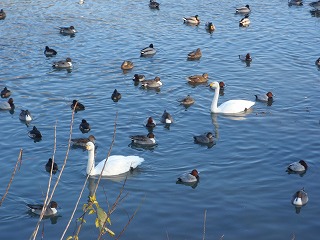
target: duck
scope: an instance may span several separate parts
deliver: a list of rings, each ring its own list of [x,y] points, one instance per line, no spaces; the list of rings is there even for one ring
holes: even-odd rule
[[[188,54],[187,59],[190,60],[198,60],[202,57],[202,53],[200,48],[197,48],[197,49],[189,53]]]
[[[195,75],[187,77],[188,82],[192,84],[193,83],[206,83],[208,80],[208,73],[204,73],[201,75]]]
[[[46,171],[50,173],[51,171],[52,168],[52,173],[54,174],[58,171],[58,167],[57,163],[53,162],[52,158],[49,158],[48,161],[45,166]]]
[[[0,11],[0,20],[4,20],[6,18],[6,14],[2,8]]]
[[[184,23],[194,25],[198,25],[200,22],[199,16],[197,15],[190,17],[185,17],[183,18],[184,22]]]
[[[248,5],[244,5],[246,6],[238,7],[236,9],[236,13],[245,14],[247,14],[251,12],[250,6]]]
[[[293,5],[298,6],[302,6],[303,5],[303,1],[301,0],[288,0],[288,5],[291,6]]]
[[[141,74],[134,74],[133,81],[136,82],[141,82],[145,80],[145,76]]]
[[[158,9],[159,11],[159,6],[160,4],[154,0],[150,0],[149,5],[150,8],[153,9]]]
[[[88,122],[84,119],[82,119],[82,121],[79,126],[80,131],[83,133],[88,133],[91,129],[91,128]]]
[[[118,92],[116,88],[112,94],[111,98],[114,102],[118,102],[121,98],[121,93]]]
[[[156,127],[156,123],[152,117],[149,117],[145,126],[147,127],[145,128],[152,129],[155,127]]]
[[[193,136],[195,142],[198,143],[203,144],[207,144],[214,143],[214,138],[212,133],[211,132],[207,132],[207,133],[201,135],[195,136]]]
[[[58,69],[68,69],[72,68],[73,64],[72,66],[72,62],[71,58],[67,57],[65,61],[61,60],[62,61],[54,62],[52,66],[52,67]]]
[[[159,88],[163,85],[161,81],[160,77],[156,76],[158,77],[156,77],[152,80],[145,80],[141,82],[141,86],[145,88]]]
[[[198,182],[199,180],[199,172],[195,169],[194,168],[191,172],[185,173],[179,176],[177,179],[178,182],[189,183]]]
[[[134,156],[112,155],[107,158],[109,159],[104,159],[95,166],[95,147],[93,143],[89,141],[86,145],[86,149],[88,152],[88,160],[87,164],[86,173],[90,176],[98,175],[107,176],[113,176],[125,173],[130,171],[138,167],[143,161],[144,163],[144,158],[138,156]],[[105,163],[105,168],[103,169],[104,165]]]
[[[126,60],[121,64],[121,69],[124,70],[131,70],[134,66],[132,61]]]
[[[219,89],[219,93],[222,97],[224,95],[225,85],[226,84],[222,81],[220,81],[219,83],[220,91]]]
[[[0,109],[3,110],[13,110],[15,107],[13,100],[13,98],[9,98],[8,101],[4,102],[1,102],[0,105]]]
[[[272,92],[268,92],[265,94],[257,94],[255,95],[256,99],[256,101],[268,102],[272,102],[273,100],[273,96]]]
[[[86,147],[86,144],[89,142],[93,142],[91,143],[95,144],[96,138],[95,139],[94,135],[91,135],[87,138],[79,138],[71,139],[72,144],[75,146]]]
[[[48,47],[49,46],[46,46],[44,52],[44,54],[48,57],[54,56],[57,55],[57,51],[53,49]]]
[[[53,201],[51,201],[48,206],[44,212],[44,216],[46,217],[54,215],[57,213],[57,209],[58,205],[57,202]],[[40,215],[44,206],[41,204],[27,204],[27,207],[35,214]]]
[[[239,26],[241,27],[245,27],[249,26],[250,22],[249,16],[247,15],[243,17],[239,22]]]
[[[216,31],[214,30],[216,29],[214,24],[211,22],[206,22],[205,25],[205,29],[210,32]]]
[[[140,51],[140,55],[143,56],[152,56],[156,53],[156,49],[154,48],[153,44],[148,45],[150,46],[144,48]]]
[[[250,62],[252,61],[252,57],[251,57],[250,53],[245,54],[247,55],[239,55],[239,58],[241,61]]]
[[[85,106],[77,100],[74,99],[71,105],[70,106],[73,111],[74,108],[75,112],[80,111],[81,111],[85,110]]]
[[[33,126],[33,129],[28,132],[28,136],[33,139],[40,139],[42,138],[42,134],[41,133],[36,127],[37,126]]]
[[[214,113],[230,114],[234,114],[238,113],[245,112],[251,108],[255,103],[255,102],[247,100],[230,100],[223,103],[218,107],[217,105],[219,96],[220,86],[218,82],[211,82],[211,87],[215,89],[215,91],[213,99],[211,105],[211,112]]]
[[[33,118],[32,117],[29,111],[27,110],[21,110],[20,115],[19,113],[19,118],[21,121],[25,121],[27,122],[32,121]]]
[[[320,57],[315,61],[315,66],[316,64],[319,68],[320,66]]]
[[[185,106],[189,106],[193,104],[194,104],[195,100],[189,95],[186,96],[186,97],[178,101],[183,105]]]
[[[11,96],[11,92],[7,87],[3,87],[5,88],[1,91],[1,98],[7,98]]]
[[[308,200],[308,196],[303,187],[302,189],[294,193],[292,197],[291,202],[292,204],[298,207],[300,207],[306,204],[307,204]]]
[[[299,162],[294,162],[290,164],[289,165],[287,168],[287,172],[292,173],[300,173],[304,172],[308,169],[308,165],[307,164],[304,160],[300,160]]]
[[[161,123],[169,124],[173,123],[173,119],[170,113],[169,113],[165,110],[164,109],[164,114],[163,112],[160,122],[161,120]]]
[[[152,146],[156,144],[155,136],[154,133],[151,132],[146,135],[138,135],[130,136],[131,139],[133,144],[141,145],[146,146]]]
[[[73,35],[77,32],[75,28],[73,27],[75,26],[71,26],[69,27],[62,27],[58,28],[60,29],[60,34],[65,35]]]
[[[309,7],[310,6],[316,9],[320,9],[320,1],[315,1],[317,2],[313,2],[309,3]]]

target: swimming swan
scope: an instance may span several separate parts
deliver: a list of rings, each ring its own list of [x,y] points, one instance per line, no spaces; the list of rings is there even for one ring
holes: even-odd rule
[[[103,167],[106,160],[107,159],[104,159],[99,163],[95,167],[95,162],[94,155],[95,147],[93,143],[89,141],[86,145],[86,149],[88,150],[88,160],[86,172],[89,176],[100,175],[100,174],[103,168],[102,176],[112,176],[122,174],[127,172],[135,168],[139,165],[144,161],[144,159],[138,156],[129,156],[117,155],[109,156],[109,157],[106,164],[104,170]]]
[[[217,104],[219,96],[220,87],[218,82],[212,82],[210,85],[211,88],[215,88],[215,93],[212,101],[211,108],[211,112],[214,113],[218,113],[231,114],[238,113],[246,111],[250,108],[255,104],[255,102],[246,100],[230,100],[223,103],[218,107]]]

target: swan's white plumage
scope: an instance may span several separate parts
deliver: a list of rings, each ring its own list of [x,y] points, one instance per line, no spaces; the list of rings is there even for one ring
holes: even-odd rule
[[[144,160],[144,159],[138,156],[130,156],[116,155],[112,155],[114,156],[109,156],[105,167],[102,173],[102,176],[112,176],[122,174],[127,172],[135,168],[141,164]],[[88,159],[86,173],[91,176],[96,175],[100,175],[101,172],[105,163],[106,159],[104,159],[95,166],[95,162],[94,155],[95,147],[93,143],[89,141],[86,145],[86,149],[88,150]]]
[[[234,114],[246,111],[250,108],[255,104],[255,102],[246,100],[230,100],[223,103],[218,107],[217,105],[219,96],[220,87],[218,82],[211,82],[210,87],[215,89],[215,92],[214,97],[212,101],[211,108],[211,112],[214,113]]]

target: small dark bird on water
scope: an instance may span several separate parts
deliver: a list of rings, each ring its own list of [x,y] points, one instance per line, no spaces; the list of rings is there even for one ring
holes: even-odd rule
[[[52,169],[52,173],[54,174],[58,171],[58,167],[57,163],[54,162],[52,167],[52,158],[49,158],[49,159],[45,166],[46,171],[50,173],[51,171],[51,167]]]

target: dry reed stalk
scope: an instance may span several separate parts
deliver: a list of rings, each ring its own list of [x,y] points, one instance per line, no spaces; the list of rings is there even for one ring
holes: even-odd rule
[[[206,224],[206,218],[207,210],[205,210],[204,215],[204,220],[203,233],[203,240],[205,240],[205,236]]]
[[[7,194],[8,194],[10,187],[14,177],[17,170],[18,169],[19,171],[22,163],[22,154],[23,150],[21,149],[20,148],[20,152],[14,169],[9,182],[5,193],[2,198],[0,202],[0,208],[2,204],[5,199]],[[19,165],[19,169],[18,167]]]

